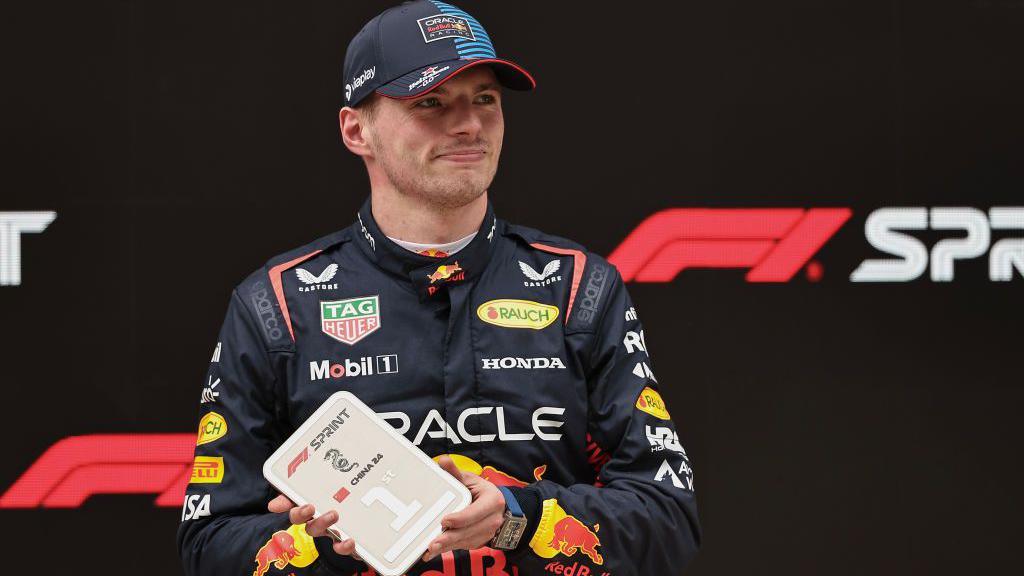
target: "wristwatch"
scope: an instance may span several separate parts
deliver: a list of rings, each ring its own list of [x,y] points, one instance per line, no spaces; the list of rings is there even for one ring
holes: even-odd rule
[[[504,486],[498,487],[505,499],[506,505],[503,522],[490,544],[493,549],[511,550],[517,547],[527,524],[527,520],[515,496]]]

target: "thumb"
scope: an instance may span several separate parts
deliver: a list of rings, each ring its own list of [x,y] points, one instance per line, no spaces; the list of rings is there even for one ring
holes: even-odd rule
[[[453,460],[447,455],[441,455],[438,460],[438,464],[447,472],[462,483],[468,485],[465,477],[465,473],[458,469]]]
[[[276,513],[287,512],[296,506],[284,494],[280,494],[268,503],[268,511]]]

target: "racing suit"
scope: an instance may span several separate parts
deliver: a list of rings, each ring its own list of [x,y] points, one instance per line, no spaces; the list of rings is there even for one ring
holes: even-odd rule
[[[196,458],[176,540],[187,575],[374,574],[366,564],[333,552],[330,538],[310,538],[302,525],[291,527],[286,513],[268,513],[266,503],[278,494],[262,476],[262,462],[335,391],[348,389],[431,457],[449,453],[458,466],[511,489],[529,521],[517,550],[456,551],[413,565],[408,574],[495,576],[551,573],[578,576],[679,574],[696,554],[701,537],[689,460],[660,395],[645,347],[644,333],[619,273],[607,261],[573,242],[496,219],[490,204],[479,232],[465,248],[442,259],[413,253],[392,242],[377,228],[367,199],[353,225],[269,261],[234,289],[202,392]]]

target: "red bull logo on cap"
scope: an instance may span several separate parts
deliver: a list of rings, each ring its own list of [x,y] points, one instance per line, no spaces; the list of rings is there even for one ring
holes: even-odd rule
[[[260,548],[255,557],[256,567],[252,576],[264,576],[272,565],[279,570],[285,570],[289,565],[301,568],[306,567],[316,560],[318,555],[313,539],[306,531],[304,525],[293,525],[288,529],[275,532],[267,542]]]
[[[586,556],[597,565],[603,564],[603,557],[596,549],[601,545],[598,535],[599,525],[595,523],[593,530],[575,517],[567,514],[558,503],[556,499],[552,498],[543,502],[541,518],[536,531],[529,544],[536,554],[544,558],[552,558],[560,553],[571,558],[578,552]]]

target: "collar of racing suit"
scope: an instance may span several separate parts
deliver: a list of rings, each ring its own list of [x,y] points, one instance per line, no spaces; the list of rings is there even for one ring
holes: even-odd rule
[[[371,203],[369,197],[364,203],[353,226],[353,235],[362,252],[382,269],[412,283],[422,302],[429,299],[450,285],[471,281],[482,273],[495,247],[494,239],[502,233],[503,223],[496,219],[492,204],[488,201],[486,213],[477,234],[467,246],[445,258],[439,258],[414,253],[393,242],[380,230],[372,216]]]

